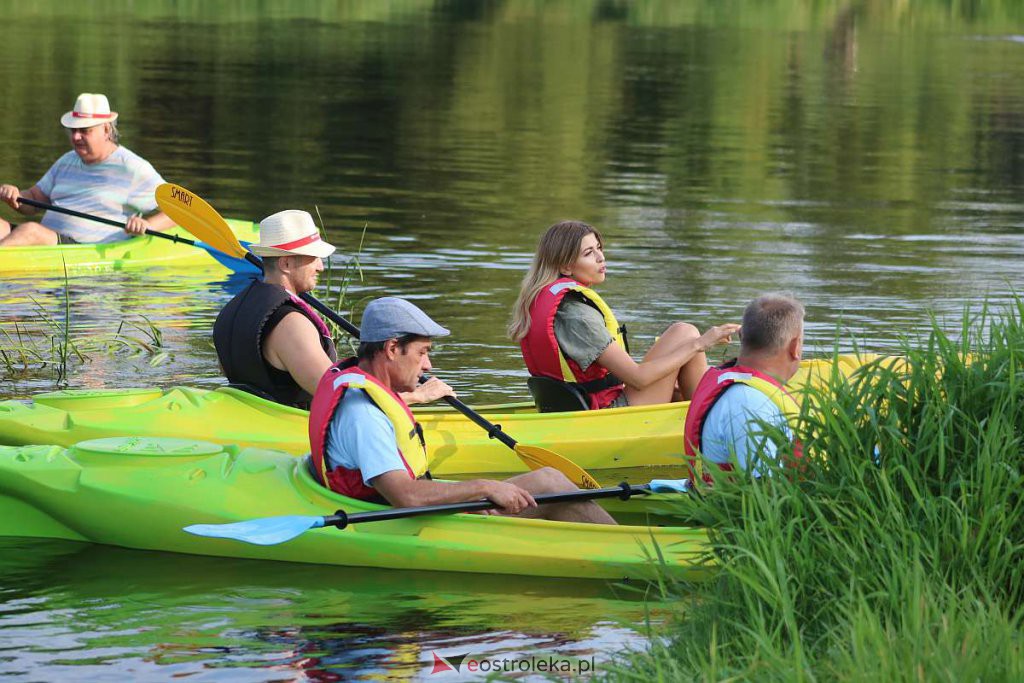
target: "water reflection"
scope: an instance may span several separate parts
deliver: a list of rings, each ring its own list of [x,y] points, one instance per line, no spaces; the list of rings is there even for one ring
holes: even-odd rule
[[[532,655],[605,658],[622,646],[641,643],[646,608],[632,594],[593,582],[334,568],[153,553],[66,542],[0,538],[0,675],[32,676],[44,679],[95,678],[114,675],[151,679],[218,671],[218,680],[264,680],[273,671],[323,680],[428,674],[433,652],[515,657]]]
[[[1016,85],[1024,74],[1024,57],[1014,36],[1021,6],[1004,1],[951,8],[935,1],[896,6],[862,1],[803,6],[785,2],[734,3],[590,3],[285,2],[268,13],[242,3],[191,5],[156,1],[77,8],[46,1],[12,14],[10,39],[0,46],[0,60],[15,78],[35,48],[60,57],[31,63],[38,82],[0,102],[10,155],[0,162],[0,177],[30,182],[66,144],[59,131],[44,127],[81,88],[63,77],[70,64],[88,82],[106,81],[97,64],[116,64],[119,77],[108,87],[122,114],[124,138],[169,178],[192,188],[226,215],[258,218],[287,206],[318,207],[342,258],[354,255],[366,230],[361,273],[342,312],[358,313],[367,296],[398,293],[416,298],[455,332],[437,361],[464,394],[480,401],[525,397],[522,362],[501,330],[538,234],[557,218],[580,217],[600,226],[609,239],[610,279],[603,291],[642,349],[674,318],[705,326],[736,318],[745,301],[767,289],[791,289],[808,303],[810,347],[831,350],[838,333],[841,347],[891,348],[896,331],[925,327],[929,308],[953,320],[984,297],[1003,302],[1020,279],[1015,265],[1021,254],[1024,98]],[[98,295],[82,308],[101,326],[118,323],[124,307],[190,330],[174,353],[174,377],[215,384],[217,366],[206,337],[210,314],[224,299],[217,287],[199,293],[184,323],[159,309],[167,281],[112,279],[94,283]],[[167,384],[166,372],[138,367],[110,382]],[[0,296],[22,314],[25,291],[4,284]],[[59,310],[59,284],[39,282],[51,314]],[[43,381],[19,381],[0,389],[5,397],[43,387]],[[72,385],[85,383],[84,365],[70,377]]]
[[[410,296],[454,333],[437,346],[436,369],[470,403],[526,398],[522,359],[502,331],[539,234],[556,219],[579,218],[597,224],[608,238],[609,280],[602,293],[629,327],[638,354],[674,319],[706,326],[738,318],[747,300],[766,289],[791,289],[808,304],[808,351],[892,348],[897,337],[927,328],[931,311],[947,329],[957,330],[963,308],[1006,301],[1018,289],[1024,245],[1024,99],[1023,4],[1015,0],[968,2],[619,1],[492,1],[376,0],[189,3],[163,0],[6,3],[0,77],[9,85],[0,101],[0,182],[34,183],[68,144],[55,120],[81,90],[106,92],[121,116],[123,141],[171,180],[196,191],[224,215],[256,219],[285,208],[319,209],[341,264],[363,249],[340,311],[356,320],[367,298],[387,293]],[[602,621],[604,614],[636,615],[636,606],[540,587],[402,577],[402,589],[388,588],[360,572],[15,544],[0,547],[0,672],[45,678],[201,675],[262,680],[279,668],[281,678],[421,673],[428,648],[558,649],[583,654],[631,642],[634,636]],[[209,328],[218,310],[243,283],[222,273],[152,272],[77,279],[68,285],[73,338],[109,338],[123,321],[151,321],[160,330],[163,358],[129,349],[69,361],[71,387],[220,384]],[[0,278],[0,347],[23,333],[48,351],[55,335],[37,316],[65,319],[63,278]],[[0,399],[54,388],[50,367],[12,374],[0,365]]]
[[[7,278],[2,286],[3,306],[0,312],[0,345],[12,360],[11,366],[0,366],[5,379],[0,394],[9,397],[26,397],[35,392],[54,389],[61,344],[68,347],[69,386],[85,388],[187,384],[211,385],[220,383],[210,332],[213,320],[223,304],[248,283],[248,276],[227,277],[216,269],[200,269],[194,273],[155,268],[144,272],[122,272],[106,274],[101,278]],[[70,341],[65,342],[65,329]]]

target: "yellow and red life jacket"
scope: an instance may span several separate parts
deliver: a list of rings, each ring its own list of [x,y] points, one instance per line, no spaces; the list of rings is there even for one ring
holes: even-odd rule
[[[309,435],[313,472],[321,484],[338,493],[363,500],[376,500],[381,497],[376,490],[364,484],[360,470],[337,467],[328,471],[326,448],[327,434],[334,414],[338,410],[345,392],[350,388],[362,389],[376,406],[386,415],[394,428],[397,451],[411,479],[429,476],[425,444],[422,430],[408,406],[399,396],[373,376],[358,368],[355,358],[350,358],[331,367],[320,380],[310,408]]]
[[[736,383],[745,384],[762,392],[776,405],[794,431],[801,406],[776,378],[746,366],[739,365],[734,362],[717,367],[709,368],[700,380],[689,405],[684,428],[684,450],[692,479],[697,482],[697,476],[710,484],[712,478],[703,468],[703,462],[699,454],[701,449],[701,434],[705,421],[713,406],[729,387]],[[794,440],[793,459],[802,458],[802,446],[799,440]],[[728,463],[715,463],[722,471],[730,471],[734,468]]]
[[[591,410],[607,407],[624,391],[624,384],[596,362],[584,371],[576,361],[565,357],[558,344],[554,330],[554,321],[559,305],[568,292],[575,291],[596,307],[602,315],[606,326],[614,341],[626,348],[625,328],[618,323],[611,309],[595,291],[569,278],[560,278],[540,291],[529,308],[531,322],[529,331],[520,344],[526,366],[531,375],[546,377],[576,385],[587,394]]]

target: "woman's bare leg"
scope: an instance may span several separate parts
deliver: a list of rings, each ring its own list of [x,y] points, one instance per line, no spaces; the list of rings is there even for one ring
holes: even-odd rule
[[[705,352],[698,352],[690,361],[683,365],[678,374],[678,387],[681,394],[681,400],[685,401],[689,401],[694,394],[698,384],[708,368],[708,364]]]
[[[705,353],[699,352],[680,368],[676,374],[671,374],[641,390],[626,387],[626,395],[630,405],[649,405],[689,399],[692,395],[697,383],[707,368]],[[662,334],[644,357],[644,362],[670,354],[672,349],[685,342],[700,337],[700,332],[696,327],[688,323],[677,322],[673,324]]]

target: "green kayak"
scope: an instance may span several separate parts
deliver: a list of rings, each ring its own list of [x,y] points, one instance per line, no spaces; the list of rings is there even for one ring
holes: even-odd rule
[[[0,444],[54,444],[69,446],[83,440],[119,436],[183,436],[219,443],[277,449],[296,455],[308,453],[307,412],[273,403],[234,389],[207,390],[188,388],[166,389],[121,389],[94,391],[75,390],[38,394],[31,403],[0,401]],[[541,446],[567,458],[589,471],[612,470],[650,466],[683,467],[683,428],[688,404],[678,403],[591,411],[539,414],[520,405],[492,406],[481,412],[521,444]],[[432,473],[444,477],[460,477],[482,473],[519,473],[527,468],[514,453],[465,417],[451,410],[416,409],[416,416],[423,426]],[[790,384],[795,390],[808,385],[833,369],[832,361],[808,360]],[[852,373],[870,358],[841,356],[835,366],[844,376]]]
[[[341,508],[350,514],[386,508],[334,494],[314,482],[305,460],[272,450],[217,445],[207,442],[178,439],[121,437],[83,442],[69,449],[52,446],[0,447],[0,535],[75,540],[132,548],[194,554],[348,566],[618,580],[655,578],[657,567],[651,558],[660,557],[667,574],[696,581],[709,577],[715,568],[707,556],[707,539],[704,530],[679,527],[607,526],[467,514],[432,515],[352,525],[343,529],[315,529],[282,544],[265,546],[193,536],[181,529],[194,523],[228,523],[277,515],[328,515]]]
[[[151,236],[142,236],[112,243],[9,247],[0,248],[0,275],[42,274],[63,276],[65,269],[69,276],[163,266],[215,266],[229,262],[224,255],[206,246],[193,246]],[[227,220],[238,240],[249,243],[258,240],[258,226],[250,221]],[[165,232],[187,239],[194,239],[192,235],[181,228],[175,227]],[[228,267],[235,269],[236,259],[232,259]]]

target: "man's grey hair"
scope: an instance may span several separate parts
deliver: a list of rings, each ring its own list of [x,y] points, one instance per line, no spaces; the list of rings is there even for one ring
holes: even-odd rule
[[[801,332],[805,311],[804,307],[795,297],[788,293],[769,293],[760,296],[748,305],[743,315],[741,334],[741,354],[759,352],[777,352]]]

